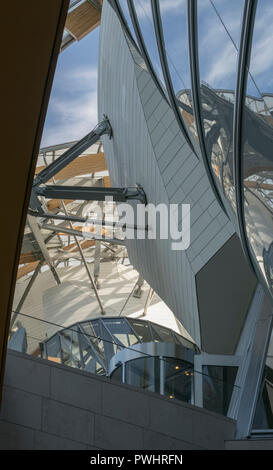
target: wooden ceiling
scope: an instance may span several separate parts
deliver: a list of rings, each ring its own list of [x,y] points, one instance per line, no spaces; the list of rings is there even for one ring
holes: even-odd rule
[[[100,24],[101,14],[100,8],[98,8],[92,4],[93,3],[87,0],[81,4],[72,11],[68,13],[65,26],[71,35],[77,40],[81,39],[93,30]]]
[[[69,164],[58,173],[54,177],[56,181],[67,179],[75,176],[86,175],[84,174],[94,173],[107,170],[107,166],[104,154],[103,152],[95,154],[88,154],[77,158]],[[36,167],[35,173],[37,174],[45,168],[45,166]]]

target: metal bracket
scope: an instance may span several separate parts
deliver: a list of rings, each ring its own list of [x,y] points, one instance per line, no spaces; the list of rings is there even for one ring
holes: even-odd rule
[[[136,183],[136,187],[135,189],[131,188],[124,188],[124,191],[126,200],[135,199],[139,200],[142,204],[147,205],[147,198],[143,188],[140,184]]]
[[[113,131],[108,118],[104,113],[103,115],[103,119],[97,126],[94,130],[94,132],[100,136],[104,135],[108,135],[109,139],[111,139],[113,135]]]

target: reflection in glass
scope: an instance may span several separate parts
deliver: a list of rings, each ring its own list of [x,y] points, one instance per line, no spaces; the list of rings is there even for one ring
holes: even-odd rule
[[[244,4],[243,0],[232,0],[224,3],[220,0],[198,0],[198,35],[199,63],[201,86],[201,103],[202,119],[204,128],[206,149],[209,162],[213,171],[214,176],[235,211],[235,198],[233,176],[233,124],[234,92],[236,84],[237,60],[238,53],[236,43],[240,35],[242,14]]]
[[[273,431],[273,333],[272,333],[266,358],[263,379],[261,384],[260,391],[253,422],[253,430],[272,429]]]
[[[137,339],[135,335],[133,335],[130,326],[126,321],[125,319],[113,319],[115,320],[110,319],[106,319],[105,318],[104,323],[109,330],[116,341],[118,345],[119,344],[123,346],[129,346],[131,345],[130,340],[130,336],[133,343],[131,344],[133,344],[137,343]]]
[[[198,348],[192,343],[185,339],[179,334],[175,334],[168,328],[143,320],[118,317],[107,317],[81,322],[59,331],[41,345],[42,356],[47,359],[59,362],[71,367],[81,368],[90,372],[97,373],[104,375],[108,373],[109,366],[110,362],[114,355],[126,348],[132,349],[134,345],[141,343],[160,342],[167,342],[179,343],[196,352],[199,352]]]
[[[136,320],[134,320],[128,319],[129,323],[131,324],[133,329],[136,333],[141,341],[142,342],[149,342],[153,340],[152,337],[150,329],[148,323],[143,324],[143,323]]]
[[[178,0],[171,9],[165,0],[160,0],[160,8],[162,23],[168,65],[175,94],[181,104],[180,109],[184,120],[197,140],[197,135],[192,105],[190,68],[189,61],[188,28],[187,21],[187,4],[186,0]]]
[[[58,334],[55,334],[51,339],[47,341],[46,345],[45,352],[47,359],[48,359],[54,362],[61,363],[61,351],[60,338]]]
[[[158,334],[161,339],[162,342],[175,342],[173,335],[171,330],[165,328],[159,325],[153,325],[153,330]]]
[[[121,10],[122,11],[128,26],[128,28],[132,35],[136,43],[137,44],[138,44],[137,40],[132,23],[130,15],[128,8],[127,0],[119,0],[119,2]]]
[[[244,184],[244,211],[246,230],[251,249],[272,295],[273,291],[273,159],[272,153],[273,135],[273,80],[271,71],[273,64],[273,50],[270,33],[273,20],[272,0],[259,0],[257,4],[248,77],[243,120],[243,153],[242,160]],[[198,52],[200,84],[199,90],[201,115],[207,156],[212,174],[221,193],[236,213],[236,204],[233,169],[234,161],[233,140],[235,89],[237,80],[238,60],[245,0],[197,0],[197,25],[190,30],[192,34],[196,31],[197,48]],[[159,0],[160,11],[165,47],[166,58],[174,91],[181,104],[180,108],[184,119],[194,136],[198,140],[192,109],[191,82],[189,62],[188,19],[188,2],[184,0],[177,0],[170,5],[169,0]],[[156,74],[164,84],[154,28],[151,1],[137,0],[134,3],[141,31]],[[126,1],[121,1],[125,17],[129,17],[128,9]]]
[[[203,405],[206,409],[225,415],[227,415],[232,393],[234,389],[234,385],[237,373],[237,367],[225,366],[203,366]]]
[[[134,3],[142,35],[150,58],[152,64],[155,72],[164,88],[165,88],[164,80],[160,61],[154,29],[152,13],[150,2],[146,0],[135,0]]]
[[[117,367],[113,373],[112,372],[111,379],[121,383],[123,381],[122,378],[122,366],[118,366],[120,367]]]
[[[172,399],[175,398],[190,403],[193,399],[193,382],[194,378],[193,365],[185,361],[173,358],[161,357],[145,357],[129,361],[125,365],[125,383],[147,390],[162,394]],[[114,372],[114,378],[117,378],[115,374]],[[118,378],[122,375],[118,374]]]
[[[244,203],[245,223],[249,242],[257,262],[269,288],[273,293],[273,156],[272,152],[273,142],[273,80],[272,76],[273,54],[272,42],[268,33],[271,29],[273,17],[271,0],[264,0],[258,2],[254,27],[251,56],[247,86],[247,94],[244,111],[243,158],[244,192]]]
[[[180,361],[170,358],[164,358],[162,361],[162,365],[163,373],[162,371],[163,391],[164,395],[184,401],[188,403],[191,403],[193,399],[193,386],[194,376],[193,365],[189,363]]]
[[[154,392],[160,393],[160,383],[159,379],[160,375],[160,362],[159,358],[155,357],[149,357],[145,358],[142,358],[130,361],[126,364],[125,383],[147,390]]]
[[[264,375],[257,405],[253,423],[253,430],[258,430],[273,429],[273,370],[266,366],[264,371]]]

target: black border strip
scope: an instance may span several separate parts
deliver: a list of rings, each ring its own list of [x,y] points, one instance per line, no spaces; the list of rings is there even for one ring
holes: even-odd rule
[[[173,87],[167,60],[164,38],[161,17],[160,11],[159,0],[151,0],[151,5],[156,38],[161,64],[162,69],[170,103],[174,112],[179,125],[182,132],[188,144],[193,152],[199,160],[199,158],[195,150],[187,129],[177,105],[177,99]]]
[[[141,53],[146,65],[149,72],[156,86],[159,90],[164,100],[169,103],[165,92],[155,72],[149,55],[147,50],[140,26],[137,16],[133,0],[127,0],[128,8],[130,13],[131,19],[134,29],[138,42]]]
[[[109,3],[117,15],[122,27],[125,31],[129,39],[139,54],[141,55],[141,53],[139,47],[134,38],[131,32],[127,22],[124,15],[121,7],[120,6],[119,0],[108,0]]]
[[[242,246],[245,255],[250,265],[259,281],[269,295],[270,302],[273,303],[273,297],[263,274],[258,266],[257,261],[251,247],[247,234],[245,222],[244,199],[244,186],[243,131],[243,123],[247,83],[249,71],[249,67],[252,45],[253,33],[258,0],[245,0],[245,4],[239,52],[238,68],[235,99],[233,129],[233,140],[234,154],[233,167],[235,187],[237,216]]]
[[[246,257],[249,262],[251,267],[264,286],[265,283],[263,277],[256,265],[256,261],[253,263],[253,255],[249,244],[245,226],[244,207],[244,188],[243,165],[243,119],[246,91],[251,50],[254,25],[257,4],[257,0],[245,0],[243,19],[239,51],[236,89],[235,96],[234,116],[233,123],[233,150],[234,154],[233,163],[233,167],[235,190],[237,217],[241,241],[243,250]]]

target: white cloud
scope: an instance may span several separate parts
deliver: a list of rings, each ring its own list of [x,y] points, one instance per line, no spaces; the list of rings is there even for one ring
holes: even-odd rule
[[[235,77],[236,65],[236,54],[232,43],[229,43],[221,49],[218,54],[213,56],[213,62],[210,67],[208,72],[205,77],[205,81],[212,86],[217,87],[222,87],[223,83],[229,83],[229,80],[232,76]]]
[[[49,125],[45,136],[44,137],[42,145],[44,146],[53,145],[58,143],[62,143],[79,139],[91,131],[97,122],[97,95],[96,91],[86,93],[79,99],[69,100],[69,101],[56,98],[51,102],[52,111],[58,120],[58,125]]]
[[[265,88],[269,83],[272,87],[272,77],[273,57],[272,38],[270,32],[272,28],[273,18],[273,13],[272,6],[270,3],[270,8],[264,8],[264,10],[258,10],[255,25],[253,40],[253,45],[250,70],[256,80],[256,77],[263,87],[262,92],[271,91]]]
[[[235,86],[235,82],[237,70],[237,52],[230,39],[216,17],[208,15],[208,17],[204,11],[204,15],[201,19],[202,25],[202,34],[199,34],[199,55],[201,63],[200,69],[203,73],[201,78],[208,82],[212,87],[224,87],[231,88]],[[269,32],[272,28],[273,19],[272,0],[264,0],[264,3],[260,2],[256,15],[252,47],[252,52],[250,68],[252,75],[259,87],[261,92],[272,92],[273,79],[271,71],[273,66],[273,52],[271,36]],[[233,3],[233,7],[228,10],[220,11],[222,17],[228,30],[238,47],[240,39],[241,29],[242,3],[238,1],[238,5]],[[253,85],[252,86],[252,92],[255,92]]]
[[[81,67],[80,69],[64,70],[56,77],[54,84],[56,87],[61,86],[63,90],[69,89],[80,90],[93,88],[97,83],[97,67]]]
[[[160,8],[161,14],[168,13],[170,14],[175,12],[178,8],[180,11],[186,7],[186,0],[161,0],[160,3]],[[146,0],[139,0],[135,5],[136,11],[139,19],[142,20],[144,19],[152,21],[152,13],[150,3]]]
[[[161,0],[160,3],[160,10],[162,14],[166,12],[172,13],[175,10],[179,8],[180,11],[186,7],[186,1],[184,0]]]
[[[200,69],[201,80],[205,81],[211,86],[217,88],[233,88],[235,84],[237,53],[236,48],[227,34],[219,20],[212,10],[208,16],[205,11],[200,19],[201,27],[199,33],[199,47]],[[224,16],[224,20],[228,22],[228,29],[234,39],[240,29],[240,16],[238,11],[237,15],[231,14]]]
[[[54,82],[54,89],[50,101],[48,114],[42,142],[42,146],[52,145],[80,139],[89,132],[97,123],[97,69],[93,67],[89,68],[85,67],[80,69],[64,71],[57,76]]]

